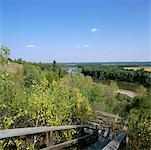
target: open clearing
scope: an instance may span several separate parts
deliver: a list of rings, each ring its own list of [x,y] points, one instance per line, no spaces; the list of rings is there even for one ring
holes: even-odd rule
[[[151,72],[151,67],[124,67],[124,69],[128,70],[132,70],[137,71],[138,70],[143,69],[148,72]]]

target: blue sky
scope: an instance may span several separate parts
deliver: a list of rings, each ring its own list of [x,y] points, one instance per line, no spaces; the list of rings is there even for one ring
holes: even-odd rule
[[[101,62],[108,61],[106,62],[119,61],[150,61],[151,59],[149,51],[150,47],[149,44],[149,27],[150,21],[149,11],[150,7],[149,0],[0,0],[0,17],[1,15],[0,24],[0,44],[4,44],[11,48],[11,58],[21,58],[30,61],[52,62],[54,59],[58,62]]]

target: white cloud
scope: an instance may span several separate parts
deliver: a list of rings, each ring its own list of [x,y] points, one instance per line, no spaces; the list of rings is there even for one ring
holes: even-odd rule
[[[30,44],[25,46],[28,48],[34,48],[36,46],[32,44]]]
[[[93,28],[89,31],[94,32],[99,32],[100,30],[101,29]]]
[[[88,48],[90,46],[88,45],[83,45],[83,47]]]

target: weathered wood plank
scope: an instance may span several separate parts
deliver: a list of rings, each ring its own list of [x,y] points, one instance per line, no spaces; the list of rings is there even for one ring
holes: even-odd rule
[[[101,114],[101,115],[113,118],[122,119],[120,116],[109,113],[101,111],[96,111],[97,114]]]
[[[67,130],[72,129],[88,128],[90,126],[88,125],[70,125],[68,126],[58,126],[42,127],[36,127],[22,128],[12,129],[0,130],[0,139],[8,138],[13,137],[27,135],[35,134],[40,133],[51,131]]]

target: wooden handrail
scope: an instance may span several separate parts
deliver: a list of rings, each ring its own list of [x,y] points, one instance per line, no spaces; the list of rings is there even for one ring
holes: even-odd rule
[[[20,128],[12,129],[0,130],[0,139],[2,139],[14,137],[26,135],[28,135],[40,133],[51,131],[53,132],[54,131],[65,130],[74,129],[87,128],[90,126],[88,125],[70,125],[68,126],[58,126],[42,127],[36,127]]]
[[[125,131],[123,131],[117,135],[114,139],[105,146],[102,150],[118,150],[120,146],[122,143],[123,141],[125,147],[126,145],[126,140],[127,132]]]
[[[59,149],[71,146],[78,143],[79,141],[83,139],[90,138],[92,136],[93,138],[95,134],[96,139],[95,137],[96,141],[98,136],[98,131],[97,127],[93,127],[89,125],[70,125],[68,126],[59,126],[41,127],[34,127],[22,128],[12,129],[0,130],[0,139],[12,138],[15,137],[28,135],[32,135],[40,133],[46,133],[46,148],[44,148],[44,150]],[[79,130],[81,134],[80,137],[77,138],[70,141],[69,141],[62,143],[54,145],[53,140],[53,132],[56,131],[67,130],[71,130],[69,129],[74,129]],[[87,128],[93,130],[93,133],[88,135],[84,133],[84,128]]]
[[[38,127],[34,127],[20,128],[12,129],[0,130],[0,139],[12,138],[15,137],[28,135],[32,135],[40,133],[46,133],[46,148],[42,149],[45,150],[58,149],[63,148],[77,144],[80,140],[90,138],[92,137],[96,141],[98,140],[99,130],[99,126],[93,125],[95,126],[89,125],[70,125],[66,126],[60,126]],[[67,142],[61,143],[54,145],[55,144],[53,140],[53,132],[57,131],[66,130],[70,130],[73,129],[80,130],[80,137],[77,138]],[[120,148],[122,146],[126,146],[126,139],[127,133],[126,131],[122,131],[110,142],[102,149],[105,150],[116,150]],[[87,134],[86,132],[87,130],[83,130],[86,128],[88,129],[88,132]],[[90,133],[89,131],[90,128]]]

